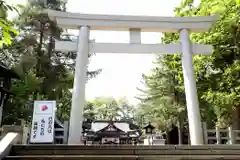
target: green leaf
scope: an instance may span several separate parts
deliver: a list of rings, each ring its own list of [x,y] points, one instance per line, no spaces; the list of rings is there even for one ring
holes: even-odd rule
[[[237,5],[240,5],[240,0],[235,0]]]

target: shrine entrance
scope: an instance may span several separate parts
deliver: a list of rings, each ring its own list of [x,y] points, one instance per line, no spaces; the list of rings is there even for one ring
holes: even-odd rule
[[[56,50],[69,52],[70,51],[77,52],[75,71],[75,76],[73,88],[69,132],[68,144],[81,144],[82,130],[83,114],[83,110],[85,103],[85,84],[87,76],[87,72],[88,56],[89,52],[98,53],[133,53],[137,54],[154,53],[167,54],[182,53],[182,64],[188,116],[191,145],[198,145],[203,144],[203,138],[201,120],[196,85],[192,63],[192,54],[212,54],[212,45],[192,44],[189,37],[190,31],[195,32],[204,32],[208,31],[214,21],[216,21],[217,16],[195,17],[161,17],[139,16],[107,15],[98,15],[73,13],[48,10],[49,18],[57,22],[59,26],[68,29],[79,29],[79,36],[77,42],[61,41],[56,41],[55,48]],[[129,31],[130,35],[130,43],[95,43],[89,41],[89,34],[90,30],[104,30],[125,31]],[[141,32],[180,32],[180,44],[141,44]]]

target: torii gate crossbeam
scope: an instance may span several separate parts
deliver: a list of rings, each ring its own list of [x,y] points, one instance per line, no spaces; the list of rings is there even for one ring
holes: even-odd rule
[[[192,53],[203,54],[212,54],[212,46],[208,45],[192,44],[189,37],[189,31],[198,32],[208,31],[212,24],[217,18],[217,16],[195,17],[161,17],[139,16],[107,15],[94,15],[73,13],[48,10],[49,18],[57,22],[59,26],[70,29],[79,29],[79,37],[77,42],[71,42],[57,41],[55,47],[56,50],[65,51],[77,51],[76,65],[75,70],[75,76],[73,88],[69,132],[68,144],[77,144],[81,143],[83,115],[83,110],[85,103],[85,83],[87,76],[87,71],[88,55],[89,51],[97,53],[162,53],[167,54],[182,53],[182,65],[184,78],[184,82],[187,106],[190,135],[191,145],[198,145],[203,144],[203,138],[201,120],[196,85],[192,63]],[[89,30],[113,30],[130,31],[130,44],[117,43],[93,43],[89,42]],[[180,32],[180,44],[141,44],[141,31],[154,32]]]

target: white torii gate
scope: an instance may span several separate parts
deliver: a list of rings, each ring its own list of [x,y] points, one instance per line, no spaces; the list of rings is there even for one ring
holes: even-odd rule
[[[191,145],[198,145],[203,144],[203,140],[201,120],[196,85],[192,63],[192,53],[201,54],[212,54],[212,46],[208,45],[192,44],[189,37],[189,31],[198,32],[208,31],[212,24],[217,18],[217,16],[197,17],[161,17],[139,16],[107,15],[95,15],[64,12],[48,10],[48,12],[50,19],[56,21],[60,27],[71,29],[79,29],[79,34],[78,41],[76,42],[57,41],[55,45],[55,49],[61,51],[77,51],[75,74],[72,97],[72,102],[70,120],[68,144],[81,144],[82,129],[83,115],[83,110],[85,103],[85,85],[87,74],[88,52],[101,53],[158,53],[167,54],[182,53],[182,64],[188,115]],[[118,43],[95,43],[89,42],[89,30],[103,30],[126,31],[130,31],[130,44]],[[180,44],[141,44],[141,31],[150,32],[180,32]]]

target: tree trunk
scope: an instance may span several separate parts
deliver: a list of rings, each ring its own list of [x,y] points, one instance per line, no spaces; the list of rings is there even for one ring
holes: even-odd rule
[[[36,59],[37,57],[36,72],[36,77],[41,77],[42,73],[41,75],[41,65],[42,51],[43,35],[44,37],[43,28],[44,30],[43,25],[40,21],[41,24],[40,25],[40,33],[39,33],[40,35],[39,40],[39,44],[37,50],[37,55]],[[33,95],[33,100],[39,99],[38,98],[38,91],[35,91]]]
[[[233,129],[238,130],[240,129],[240,121],[239,123],[240,117],[240,106],[236,106],[236,108],[235,106],[232,112],[232,125]]]
[[[178,127],[178,144],[181,145],[183,144],[183,131],[184,133],[183,128],[183,118],[179,118]]]
[[[42,46],[44,33],[43,32],[43,25],[41,22],[40,32],[39,43],[37,51],[37,61],[36,72],[36,76],[39,77],[41,76],[41,65],[42,51]]]

